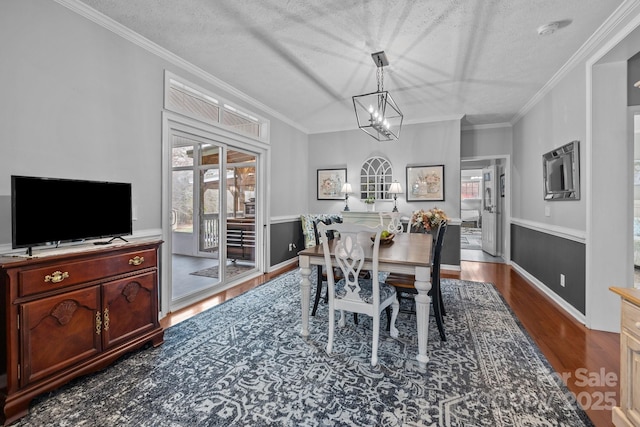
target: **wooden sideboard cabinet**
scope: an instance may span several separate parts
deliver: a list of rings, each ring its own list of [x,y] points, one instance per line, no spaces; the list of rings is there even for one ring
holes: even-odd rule
[[[614,292],[622,297],[620,347],[621,362],[620,367],[620,393],[619,406],[614,408],[612,412],[612,421],[616,427],[640,427],[640,290],[629,288],[609,288]]]
[[[84,247],[70,253],[45,255],[32,258],[0,257],[0,285],[2,289],[0,301],[4,313],[0,321],[0,398],[2,423],[7,424],[27,414],[31,400],[41,393],[55,389],[74,378],[104,368],[125,353],[139,348],[148,343],[157,346],[162,343],[164,333],[158,318],[158,251],[162,241],[117,244],[111,247]]]

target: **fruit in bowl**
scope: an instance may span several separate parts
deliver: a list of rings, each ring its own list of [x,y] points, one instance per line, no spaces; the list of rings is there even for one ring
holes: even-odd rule
[[[395,236],[395,234],[390,232],[386,230],[381,231],[380,242],[382,244],[390,244]],[[375,236],[374,234],[371,238],[372,241],[375,241]]]

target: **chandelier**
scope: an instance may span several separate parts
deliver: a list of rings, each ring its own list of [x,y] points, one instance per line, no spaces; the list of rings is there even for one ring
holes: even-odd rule
[[[377,81],[377,91],[372,93],[357,95],[352,97],[359,129],[364,131],[378,141],[383,141],[398,140],[403,120],[403,116],[399,108],[389,93],[384,90],[384,66],[390,65],[384,52],[383,51],[370,54],[377,67],[376,73]]]

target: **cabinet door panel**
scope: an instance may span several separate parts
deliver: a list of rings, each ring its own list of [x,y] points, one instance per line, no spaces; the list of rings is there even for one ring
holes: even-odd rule
[[[21,380],[22,386],[42,378],[90,357],[101,351],[100,329],[96,317],[100,312],[100,296],[99,287],[95,286],[27,303],[21,305],[21,323],[20,327],[23,346],[21,350],[22,370],[23,374]]]
[[[156,271],[112,282],[103,285],[103,301],[104,311],[103,316],[105,320],[103,335],[103,346],[108,348],[127,340],[131,337],[152,330],[158,326],[158,317],[156,283]]]
[[[621,397],[626,398],[627,412],[627,417],[634,422],[634,425],[640,425],[640,381],[636,380],[640,377],[640,341],[629,335],[624,331],[621,338],[626,342],[626,356],[626,362],[622,371],[626,371],[625,377],[628,382],[626,389],[628,394],[626,397],[624,391]]]

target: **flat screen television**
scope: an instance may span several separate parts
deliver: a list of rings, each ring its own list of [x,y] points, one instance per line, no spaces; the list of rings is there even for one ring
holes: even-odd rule
[[[131,183],[125,183],[23,176],[11,176],[12,228],[12,248],[31,248],[35,246],[65,242],[104,238],[116,238],[132,234],[132,198]]]

